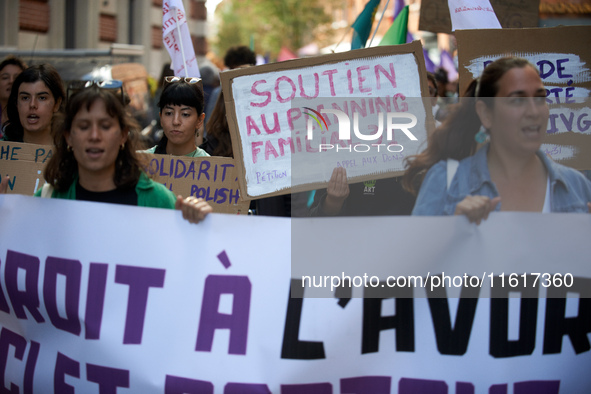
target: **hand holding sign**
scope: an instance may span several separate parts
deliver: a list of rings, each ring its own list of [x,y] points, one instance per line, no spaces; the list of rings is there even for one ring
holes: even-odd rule
[[[3,178],[2,179],[0,182],[0,194],[6,194],[7,192],[8,186],[9,176],[7,176]]]
[[[345,201],[349,195],[349,186],[348,186],[346,170],[344,167],[336,167],[333,171],[327,189],[327,196],[322,207],[323,211],[327,214],[331,215],[335,215],[339,213]]]
[[[176,201],[175,209],[182,211],[183,218],[191,223],[195,223],[196,224],[205,219],[206,216],[213,211],[212,208],[205,200],[191,196],[184,199],[179,194]]]

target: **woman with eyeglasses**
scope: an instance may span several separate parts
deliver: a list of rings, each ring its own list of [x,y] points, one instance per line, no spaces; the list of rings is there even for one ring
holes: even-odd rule
[[[48,145],[53,143],[51,131],[54,115],[60,111],[65,100],[65,93],[61,77],[54,67],[48,64],[43,64],[36,66],[32,66],[20,73],[13,83],[7,105],[7,111],[9,119],[4,131],[4,140],[9,141]]]
[[[414,191],[420,187],[413,215],[465,215],[470,222],[480,223],[493,211],[568,212],[588,212],[591,208],[591,183],[578,171],[553,162],[540,149],[548,125],[549,109],[546,99],[546,91],[536,67],[524,59],[511,57],[499,59],[486,66],[480,78],[469,86],[465,96],[430,138],[428,148],[422,153],[409,159],[409,166],[404,177],[405,187]],[[460,160],[459,164],[447,159]]]
[[[36,196],[110,203],[182,210],[183,217],[194,224],[200,222],[213,209],[204,200],[193,197],[184,198],[176,196],[163,185],[152,180],[144,173],[136,152],[136,140],[139,132],[137,123],[126,110],[119,96],[112,89],[101,89],[96,84],[72,94],[68,102],[65,115],[59,126],[55,128],[53,155],[46,166],[44,176],[48,182],[36,192]],[[8,178],[4,178],[0,186],[0,192],[6,192]]]
[[[202,126],[205,117],[204,110],[204,99],[203,92],[200,86],[200,79],[194,78],[166,77],[165,80],[168,84],[163,89],[158,105],[160,109],[160,121],[164,134],[158,144],[144,152],[148,153],[165,154],[178,156],[199,157],[210,156],[207,152],[197,146],[196,139]]]

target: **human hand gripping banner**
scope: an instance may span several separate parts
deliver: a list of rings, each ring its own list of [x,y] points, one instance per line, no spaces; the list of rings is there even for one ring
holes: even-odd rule
[[[587,292],[591,287],[590,246],[591,216],[583,214],[494,213],[479,227],[460,217],[397,217],[290,219],[213,214],[197,226],[183,220],[179,211],[10,195],[0,196],[0,390],[24,393],[358,393],[587,393],[591,390],[590,353],[591,307]],[[353,276],[354,286],[364,273],[370,278],[367,287],[354,287],[348,297],[305,298],[318,289],[304,278],[302,259],[325,267],[327,273]],[[454,283],[463,273],[487,283],[482,286],[455,288]],[[426,277],[427,271],[433,278],[421,286],[405,287],[402,282],[412,274]],[[372,295],[375,275],[381,284],[395,284],[388,294]],[[450,286],[438,287],[433,279],[450,277]],[[525,286],[521,274],[528,273]],[[326,287],[335,281],[329,276]]]

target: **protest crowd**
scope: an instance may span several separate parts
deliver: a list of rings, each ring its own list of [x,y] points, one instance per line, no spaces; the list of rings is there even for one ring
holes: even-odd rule
[[[0,62],[0,211],[11,220],[21,214],[20,203],[50,218],[57,214],[76,232],[70,212],[89,212],[89,218],[119,216],[106,228],[129,247],[116,263],[75,257],[76,238],[54,242],[57,252],[43,252],[43,246],[20,250],[16,243],[25,231],[0,227],[0,260],[0,392],[93,392],[98,383],[101,392],[232,393],[590,393],[591,297],[581,295],[591,287],[588,240],[591,205],[589,110],[591,51],[586,47],[561,48],[560,41],[591,33],[588,27],[508,29],[495,17],[496,2],[449,1],[451,25],[458,49],[449,57],[454,70],[434,66],[422,46],[407,30],[409,6],[398,0],[391,28],[377,47],[368,45],[379,1],[369,0],[352,26],[352,50],[282,62],[260,61],[252,47],[237,42],[224,53],[222,71],[198,66],[191,41],[185,41],[182,56],[169,50],[184,39],[180,26],[163,26],[164,43],[171,54],[151,95],[152,115],[140,114],[131,107],[132,98],[123,79],[64,80],[54,65],[9,55]],[[292,265],[300,251],[310,263],[322,247],[301,244],[300,239],[325,240],[337,255],[330,263],[343,267],[378,264],[382,257],[391,270],[411,273],[420,263],[405,254],[398,260],[390,253],[410,249],[439,256],[446,262],[478,254],[486,261],[511,255],[514,261],[533,259],[517,269],[519,306],[494,282],[486,304],[467,285],[448,299],[432,287],[419,301],[403,289],[361,300],[362,318],[338,321],[354,307],[351,286],[338,287],[333,299],[304,299],[303,282]],[[147,346],[153,359],[143,371],[157,383],[138,383],[126,357],[98,349],[112,334],[109,322],[125,319],[124,340],[114,346]],[[545,268],[559,263],[574,279],[569,295],[578,299],[575,307],[554,281],[542,303],[528,287],[525,270],[542,259]],[[537,242],[545,220],[583,231],[566,253],[578,261],[556,262]],[[199,355],[223,351],[223,357],[183,363],[184,351],[149,343],[154,336],[165,343],[190,339],[189,350]],[[167,290],[176,277],[184,302],[158,305],[165,318],[151,315],[155,292]],[[148,253],[164,249],[179,261],[195,254],[207,261],[159,269]],[[116,285],[129,285],[127,315],[108,316]],[[516,246],[496,242],[511,231],[508,223],[519,223],[520,237],[532,229],[531,244]],[[544,53],[541,38],[529,53],[522,44],[544,31],[557,38]],[[436,338],[421,362],[407,357],[392,370],[396,357],[417,355],[427,347],[419,338],[426,335]],[[239,358],[250,352],[269,364],[247,368]],[[182,1],[164,0],[164,15],[172,9],[184,17]],[[346,348],[359,336],[361,349],[349,363]],[[367,261],[346,251],[355,244],[372,256]],[[79,340],[98,344],[73,355]],[[254,275],[271,277],[263,294]],[[79,249],[92,254],[92,249],[81,232]],[[236,255],[246,256],[252,268],[238,267]],[[458,267],[482,267],[468,257]],[[476,347],[486,349],[476,359],[466,356]],[[200,274],[195,292],[184,284]],[[176,222],[166,209],[179,211],[184,221]],[[289,273],[286,286],[269,282]],[[477,43],[483,36],[495,44],[488,49]],[[394,298],[394,315],[381,304]],[[233,248],[239,230],[245,238],[240,247]],[[198,324],[198,333],[188,333],[187,322]],[[478,363],[489,372],[467,373]],[[348,340],[327,339],[333,330]],[[42,325],[58,334],[40,335]],[[322,321],[325,327],[316,332],[313,321]],[[435,261],[426,277],[438,274]],[[222,346],[216,330],[227,332]],[[379,334],[396,331],[393,341]],[[139,235],[155,230],[151,241]],[[561,228],[552,231],[560,245]],[[133,226],[137,216],[147,224]],[[426,315],[434,328],[424,328]],[[163,365],[173,359],[180,364]]]

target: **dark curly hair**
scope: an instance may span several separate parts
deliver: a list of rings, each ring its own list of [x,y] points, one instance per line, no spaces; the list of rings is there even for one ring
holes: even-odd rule
[[[123,149],[119,151],[115,165],[114,183],[118,187],[133,187],[139,179],[143,164],[136,153],[139,130],[139,126],[123,104],[121,98],[109,90],[99,88],[94,85],[88,88],[78,91],[71,96],[66,107],[65,114],[56,122],[58,127],[54,128],[54,139],[55,149],[45,169],[44,176],[47,182],[51,184],[57,191],[67,191],[72,184],[78,172],[78,164],[72,151],[69,151],[65,135],[70,132],[73,120],[77,113],[82,109],[90,110],[91,106],[98,100],[103,100],[107,113],[118,120],[121,130],[128,133],[128,137]]]
[[[224,57],[224,65],[230,69],[233,69],[245,65],[256,65],[256,55],[249,47],[245,46],[235,46],[228,49]]]

